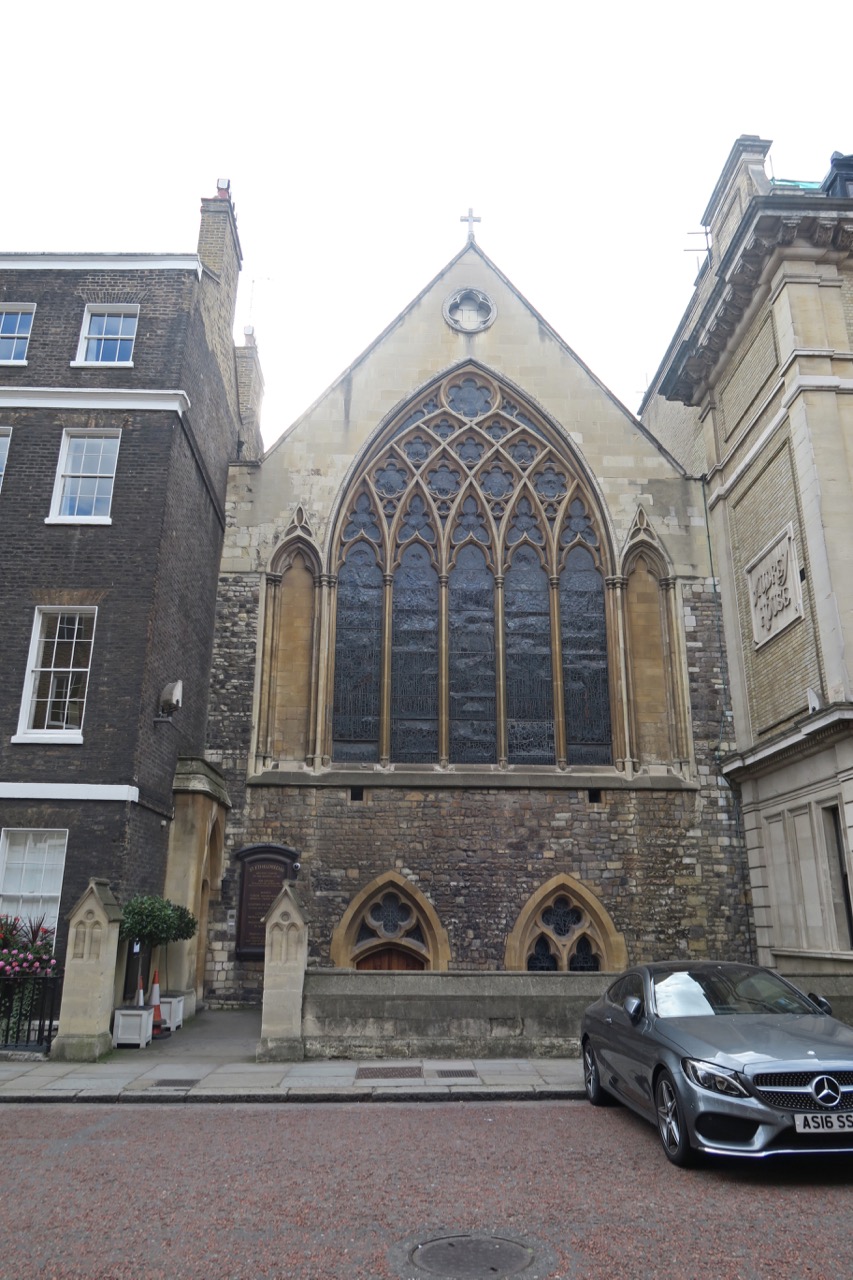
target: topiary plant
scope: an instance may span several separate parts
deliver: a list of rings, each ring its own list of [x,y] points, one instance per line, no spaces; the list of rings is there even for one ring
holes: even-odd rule
[[[171,941],[190,940],[195,934],[199,923],[188,908],[155,895],[137,895],[129,900],[123,910],[120,937],[140,944],[140,948],[152,948],[156,946],[167,946]],[[137,976],[138,983],[141,957],[140,951]]]

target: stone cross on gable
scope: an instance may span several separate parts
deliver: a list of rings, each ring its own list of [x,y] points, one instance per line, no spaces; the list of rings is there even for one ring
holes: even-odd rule
[[[468,222],[468,240],[473,242],[475,239],[474,228],[473,224],[481,222],[481,217],[473,215],[473,210],[469,206],[468,214],[460,217],[460,222]]]

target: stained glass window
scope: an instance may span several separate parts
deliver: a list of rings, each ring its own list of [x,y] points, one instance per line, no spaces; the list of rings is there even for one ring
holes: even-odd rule
[[[509,762],[519,764],[548,764],[554,762],[553,689],[552,683],[550,610],[548,578],[537,554],[531,547],[522,546],[515,554],[505,579],[505,627],[508,754]]]
[[[338,574],[334,694],[334,758],[340,761],[365,762],[378,761],[380,662],[383,592],[382,574],[372,548],[361,540],[353,547]]]
[[[406,548],[394,577],[392,601],[393,615],[391,668],[391,756],[393,761],[434,762],[438,757],[438,576],[427,551],[419,542]]]
[[[389,763],[495,764],[506,750],[509,764],[553,765],[564,727],[570,765],[611,762],[604,586],[605,562],[599,520],[584,494],[572,451],[560,434],[478,369],[465,368],[407,407],[367,454],[343,508],[337,533],[338,575],[334,689],[334,759],[341,761],[378,761],[381,743],[387,743]],[[551,661],[561,653],[564,698],[557,707]],[[382,675],[389,680],[385,730],[379,723]],[[497,580],[503,578],[503,628],[497,626]],[[383,600],[390,599],[391,616],[383,633]],[[497,671],[505,670],[505,688],[497,688]],[[382,653],[383,634],[390,637],[390,649]]]
[[[496,758],[496,720],[494,579],[481,549],[469,543],[460,550],[449,580],[450,760],[457,763],[493,763]]]
[[[564,681],[564,713],[568,760],[569,764],[610,764],[612,759],[604,590],[604,583],[587,546],[576,545],[568,554],[560,579],[560,608]]]

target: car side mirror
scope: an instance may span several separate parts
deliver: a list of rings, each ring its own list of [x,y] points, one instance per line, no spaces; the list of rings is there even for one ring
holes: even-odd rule
[[[631,1022],[635,1025],[639,1020],[643,1011],[643,1005],[641,999],[636,996],[628,996],[623,1003],[623,1007]]]
[[[829,1001],[825,998],[817,994],[810,992],[808,994],[808,998],[821,1009],[822,1012],[828,1015],[832,1015],[832,1007]]]

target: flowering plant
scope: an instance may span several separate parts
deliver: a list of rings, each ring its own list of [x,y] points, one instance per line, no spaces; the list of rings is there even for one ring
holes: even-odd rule
[[[18,917],[0,916],[0,977],[34,974],[48,975],[56,970],[56,962],[53,952],[55,930],[44,925],[44,917],[24,920]]]

